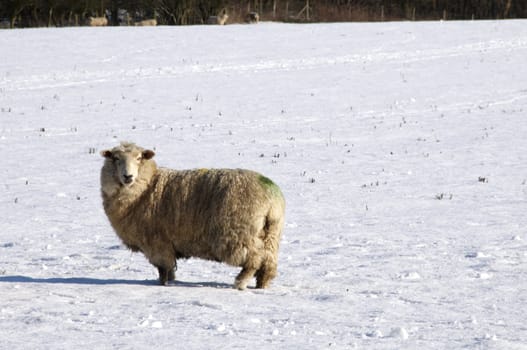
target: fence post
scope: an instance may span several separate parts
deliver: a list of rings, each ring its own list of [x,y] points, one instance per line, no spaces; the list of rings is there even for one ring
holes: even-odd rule
[[[53,8],[52,6],[49,10],[49,14],[48,19],[47,27],[51,27],[52,25]]]

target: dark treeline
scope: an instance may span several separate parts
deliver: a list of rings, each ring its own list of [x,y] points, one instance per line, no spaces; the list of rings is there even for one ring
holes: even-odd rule
[[[385,20],[488,19],[527,18],[527,0],[521,0],[128,0],[0,0],[0,21],[4,27],[78,26],[85,25],[88,17],[107,17],[110,25],[126,25],[142,19],[156,18],[159,24],[170,25],[203,24],[210,17],[224,12],[229,15],[228,23],[242,22],[247,13],[253,11],[258,12],[262,20],[313,22],[318,21],[381,21]]]

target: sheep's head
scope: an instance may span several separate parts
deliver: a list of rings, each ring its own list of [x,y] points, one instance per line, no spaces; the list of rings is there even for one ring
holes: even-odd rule
[[[121,143],[120,145],[110,150],[105,150],[100,153],[106,160],[102,170],[102,179],[103,191],[108,192],[114,192],[114,188],[118,187],[131,188],[139,184],[143,184],[149,181],[152,174],[152,170],[155,170],[155,164],[152,159],[155,154],[153,151],[144,149],[132,143]],[[108,191],[104,190],[107,185]]]

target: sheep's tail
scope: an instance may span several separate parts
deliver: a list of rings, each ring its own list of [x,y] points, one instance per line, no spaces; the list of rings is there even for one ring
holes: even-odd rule
[[[268,212],[265,219],[264,232],[264,247],[267,252],[271,253],[277,261],[277,256],[285,218],[285,199],[279,187],[270,179],[260,175],[259,181],[266,189],[267,194],[270,201],[269,211]]]
[[[272,208],[267,216],[264,229],[265,234],[264,241],[264,246],[266,250],[275,253],[279,252],[278,251],[284,223],[284,216],[282,210],[279,208]]]
[[[265,253],[263,257],[261,268],[256,272],[257,284],[257,288],[266,288],[272,279],[276,277],[277,273],[278,257],[279,246],[285,219],[284,217],[285,205],[283,198],[281,194],[275,198],[267,215],[264,228],[264,236],[263,240]]]

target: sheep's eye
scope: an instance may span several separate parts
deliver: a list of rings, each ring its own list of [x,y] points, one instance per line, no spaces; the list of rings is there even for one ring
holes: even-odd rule
[[[143,159],[142,158],[141,156],[137,158],[138,163],[139,162]]]
[[[121,159],[118,157],[114,156],[113,159],[116,163],[118,161]]]

